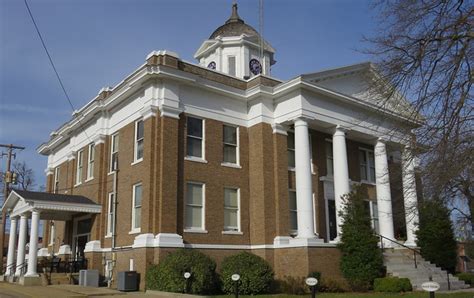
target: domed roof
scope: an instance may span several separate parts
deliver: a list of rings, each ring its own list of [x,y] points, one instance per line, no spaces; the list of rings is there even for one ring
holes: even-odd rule
[[[237,5],[235,2],[232,6],[232,13],[229,19],[225,23],[225,24],[217,28],[211,35],[209,39],[214,39],[218,37],[218,36],[222,37],[237,36],[244,34],[251,36],[255,36],[259,37],[259,33],[252,27],[246,24],[239,16],[237,10]]]

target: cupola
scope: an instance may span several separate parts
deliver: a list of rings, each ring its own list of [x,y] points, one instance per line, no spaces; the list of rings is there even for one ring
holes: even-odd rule
[[[216,70],[243,79],[248,79],[259,74],[270,75],[270,67],[277,62],[273,59],[275,51],[265,40],[262,40],[260,34],[252,27],[244,22],[238,14],[238,8],[236,2],[232,6],[232,13],[228,20],[221,26],[216,29],[197,51],[194,56],[199,62],[201,66]],[[263,44],[263,51],[261,51],[261,44]]]

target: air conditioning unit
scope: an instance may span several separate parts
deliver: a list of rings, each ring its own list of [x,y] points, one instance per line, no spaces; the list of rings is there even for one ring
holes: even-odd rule
[[[118,272],[117,279],[117,290],[122,291],[138,291],[138,276],[136,271],[126,271],[122,272]]]
[[[80,270],[79,275],[79,284],[80,286],[93,287],[98,287],[99,285],[99,271],[97,270]]]

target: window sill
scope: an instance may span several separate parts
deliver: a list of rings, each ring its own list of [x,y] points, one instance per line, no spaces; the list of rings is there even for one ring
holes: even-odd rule
[[[77,183],[73,186],[76,187],[77,187],[81,185],[83,183],[81,182]]]
[[[108,234],[103,237],[106,239],[112,238],[112,235],[110,234]]]
[[[88,178],[83,182],[86,183],[94,179],[94,177],[89,177],[91,178]]]
[[[322,176],[318,179],[321,181],[328,181],[332,182],[334,181],[334,177],[332,175],[330,176],[325,175],[327,176]]]
[[[225,162],[223,162],[222,161],[221,166],[232,168],[241,169],[242,167],[238,164],[229,163]]]
[[[207,230],[192,228],[187,228],[189,229],[184,229],[184,232],[187,233],[194,233],[203,234],[207,234],[208,232]]]
[[[190,156],[186,156],[184,159],[188,161],[190,161],[202,163],[207,164],[208,162],[207,160],[197,157]]]
[[[110,176],[108,175],[113,175],[114,173],[114,171],[110,171],[112,172],[108,172],[107,175]]]
[[[239,231],[222,231],[222,234],[225,235],[243,235],[243,232]]]
[[[290,171],[295,172],[296,170],[296,168],[294,167],[288,167],[288,171]]]
[[[369,185],[376,186],[376,183],[371,181],[365,180],[361,180],[360,182],[361,184],[365,184]]]
[[[129,235],[133,234],[137,234],[141,232],[141,229],[135,229],[131,230],[128,234],[131,234]]]
[[[140,163],[143,161],[143,158],[140,159],[135,161],[131,163],[132,166]]]

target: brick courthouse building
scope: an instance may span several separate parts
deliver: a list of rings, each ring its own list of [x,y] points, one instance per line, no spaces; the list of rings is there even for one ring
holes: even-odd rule
[[[49,141],[39,146],[38,153],[48,156],[47,193],[12,192],[4,206],[9,212],[15,230],[19,225],[19,242],[25,244],[27,218],[32,217],[30,241],[38,237],[38,221],[44,220],[44,245],[37,255],[88,259],[88,267],[97,269],[106,276],[131,269],[141,273],[143,286],[146,269],[177,248],[198,249],[219,262],[225,257],[245,250],[261,256],[273,266],[277,279],[287,275],[304,276],[315,270],[328,277],[339,278],[338,226],[341,222],[337,212],[343,205],[342,197],[355,183],[367,186],[367,203],[375,231],[393,240],[397,234],[406,234],[408,245],[414,245],[414,230],[417,219],[414,165],[403,153],[409,151],[407,131],[420,125],[407,117],[412,112],[402,97],[383,106],[377,103],[377,95],[367,90],[368,82],[376,82],[377,74],[370,62],[303,75],[283,82],[271,76],[270,67],[275,64],[274,50],[269,43],[260,41],[259,34],[239,17],[234,4],[231,17],[204,42],[195,54],[198,64],[182,61],[177,54],[167,51],[156,51],[149,54],[144,64],[113,88],[105,88],[89,103],[74,114],[71,120],[52,133]],[[9,254],[8,264],[20,264],[26,253],[20,247]],[[36,255],[30,252],[27,276],[36,277]],[[389,166],[402,163],[404,176],[389,172]],[[415,210],[402,215],[405,207]],[[402,212],[401,220],[396,218],[397,210]]]

